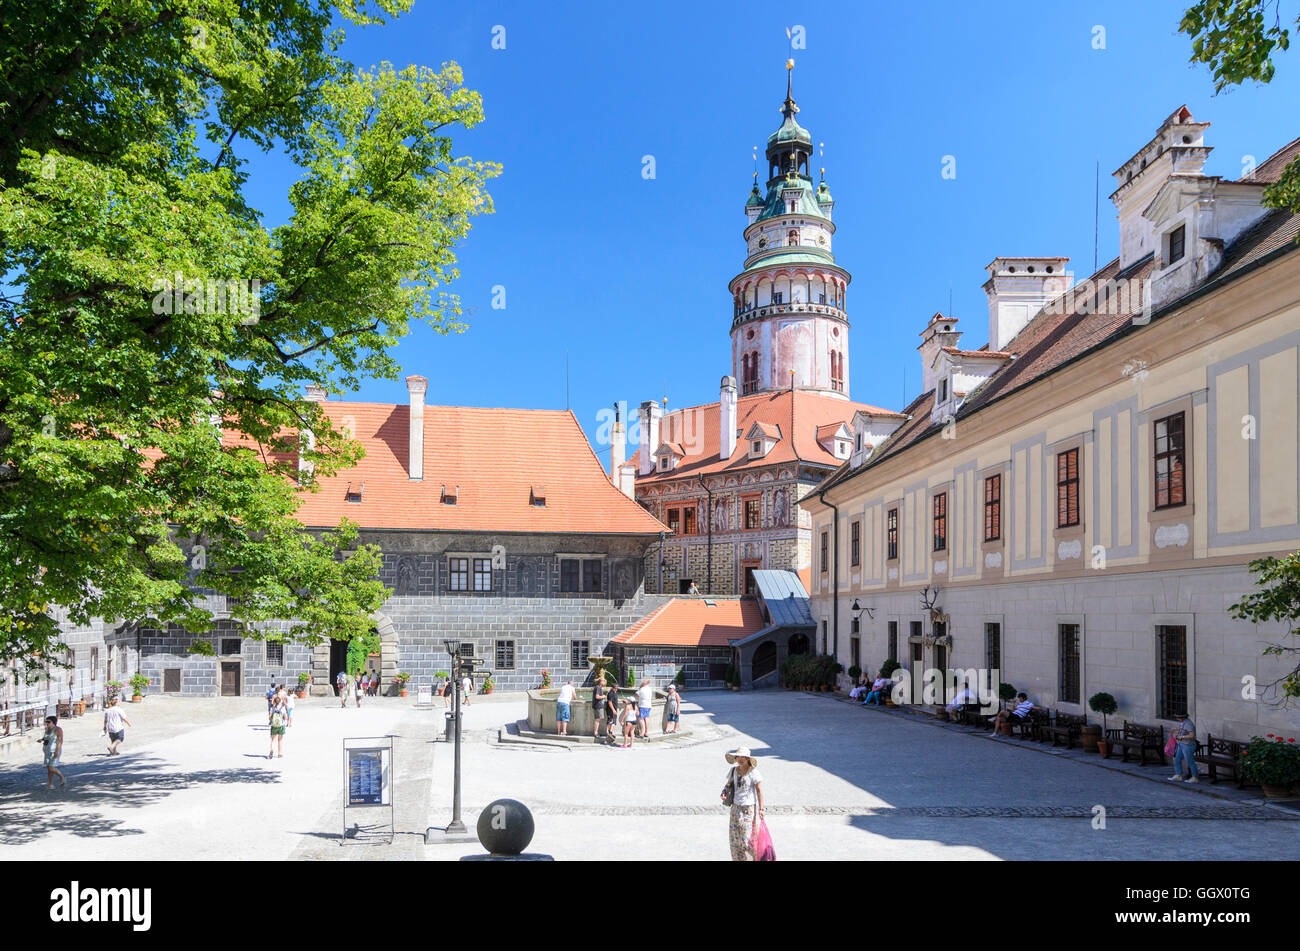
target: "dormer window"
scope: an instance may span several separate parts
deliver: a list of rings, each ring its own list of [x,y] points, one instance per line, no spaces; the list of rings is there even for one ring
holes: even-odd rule
[[[861,432],[855,433],[855,451],[859,452],[862,450],[863,440],[863,436]]]
[[[365,482],[355,483],[349,482],[346,488],[345,495],[345,501],[352,503],[360,503],[362,500],[365,486]]]
[[[1185,253],[1185,225],[1181,225],[1167,235],[1166,267],[1182,259]]]
[[[660,471],[668,471],[670,468],[671,459],[668,457],[663,457],[660,461]]]
[[[939,381],[939,402],[942,403],[947,401],[948,397],[948,381],[946,377]]]
[[[448,505],[457,505],[459,486],[451,486],[443,485],[441,491],[441,503]]]
[[[546,491],[545,486],[536,485],[531,487],[530,496],[530,504],[536,507],[546,507]]]

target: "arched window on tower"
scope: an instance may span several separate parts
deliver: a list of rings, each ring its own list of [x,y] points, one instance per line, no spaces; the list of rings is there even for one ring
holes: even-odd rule
[[[844,387],[843,382],[843,377],[842,356],[838,351],[832,350],[830,353],[830,365],[831,389],[838,391],[843,391]]]

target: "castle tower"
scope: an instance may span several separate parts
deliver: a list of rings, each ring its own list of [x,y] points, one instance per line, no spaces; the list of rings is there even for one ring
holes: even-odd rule
[[[764,195],[756,178],[746,207],[748,222],[744,234],[748,249],[743,271],[728,283],[733,299],[732,350],[733,372],[742,394],[797,387],[848,398],[848,323],[844,301],[850,274],[834,263],[832,210],[834,203],[824,178],[815,186],[809,170],[813,154],[812,136],[794,118],[799,110],[792,96],[792,60],[787,60],[787,95],[782,108],[783,123],[766,141],[768,176]]]

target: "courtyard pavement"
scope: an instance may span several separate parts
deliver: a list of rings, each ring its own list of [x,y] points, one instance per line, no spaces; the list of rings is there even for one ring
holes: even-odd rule
[[[726,814],[717,797],[727,771],[723,752],[747,744],[759,758],[772,835],[779,859],[1089,859],[1291,859],[1300,849],[1300,813],[1265,805],[1256,791],[1237,793],[1226,783],[1203,792],[1164,780],[1168,767],[1102,768],[1096,756],[1050,755],[1042,747],[938,726],[921,717],[867,710],[824,695],[785,691],[745,692],[689,691],[683,709],[691,735],[631,749],[497,743],[498,731],[526,715],[523,695],[478,696],[466,710],[463,749],[463,817],[471,830],[482,808],[495,798],[518,798],[531,808],[538,828],[529,849],[563,859],[727,859]],[[411,699],[368,699],[359,710],[322,697],[299,701],[282,759],[269,760],[264,700],[237,698],[198,700],[155,695],[125,710],[132,721],[121,756],[107,757],[99,714],[64,721],[67,791],[46,791],[39,746],[17,751],[0,761],[0,859],[200,859],[453,860],[481,851],[474,843],[424,845],[425,826],[443,827],[451,816],[452,747],[440,741],[444,708],[417,709]],[[395,735],[396,839],[389,845],[386,810],[349,810],[349,824],[362,823],[343,843],[343,737]],[[1097,828],[1097,806],[1105,809],[1105,828]]]

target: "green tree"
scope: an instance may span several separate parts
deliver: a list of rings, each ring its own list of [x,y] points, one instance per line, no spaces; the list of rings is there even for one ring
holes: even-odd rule
[[[1275,71],[1273,57],[1276,52],[1288,50],[1290,43],[1290,30],[1282,26],[1279,0],[1202,0],[1187,10],[1180,24],[1180,31],[1192,37],[1192,61],[1209,65],[1213,74],[1216,94],[1227,87],[1253,80],[1262,83],[1271,82]],[[1265,205],[1300,213],[1300,158],[1285,167],[1279,181],[1265,189],[1262,199]]]
[[[1233,618],[1249,620],[1256,623],[1281,622],[1287,624],[1287,635],[1295,637],[1295,623],[1300,617],[1300,551],[1281,558],[1270,557],[1249,562],[1249,569],[1258,574],[1257,585],[1260,590],[1247,595],[1228,610]],[[1300,697],[1300,647],[1287,643],[1275,643],[1264,647],[1264,655],[1289,656],[1297,660],[1291,672],[1265,686],[1279,693],[1280,702],[1285,706],[1291,699]]]
[[[369,655],[377,653],[381,650],[381,642],[376,633],[368,632],[356,635],[349,641],[346,658],[347,673],[354,677],[360,674],[366,669],[366,665]]]
[[[0,18],[0,659],[50,657],[58,642],[55,605],[75,624],[96,616],[205,631],[212,621],[201,596],[224,593],[236,620],[298,619],[290,636],[312,642],[363,635],[386,592],[377,580],[379,553],[356,542],[353,524],[305,535],[295,516],[301,491],[360,458],[362,450],[302,396],[307,383],[346,393],[366,379],[397,377],[390,350],[416,320],[446,334],[458,329],[459,302],[441,289],[456,274],[453,248],[468,232],[472,215],[492,210],[483,184],[500,169],[454,153],[449,132],[481,121],[482,104],[455,66],[357,69],[336,53],[344,35],[335,23],[376,24],[409,8],[408,0],[5,0]],[[274,150],[285,153],[301,173],[287,193],[288,221],[269,229],[248,202],[246,152]],[[298,453],[313,467],[299,487]]]

